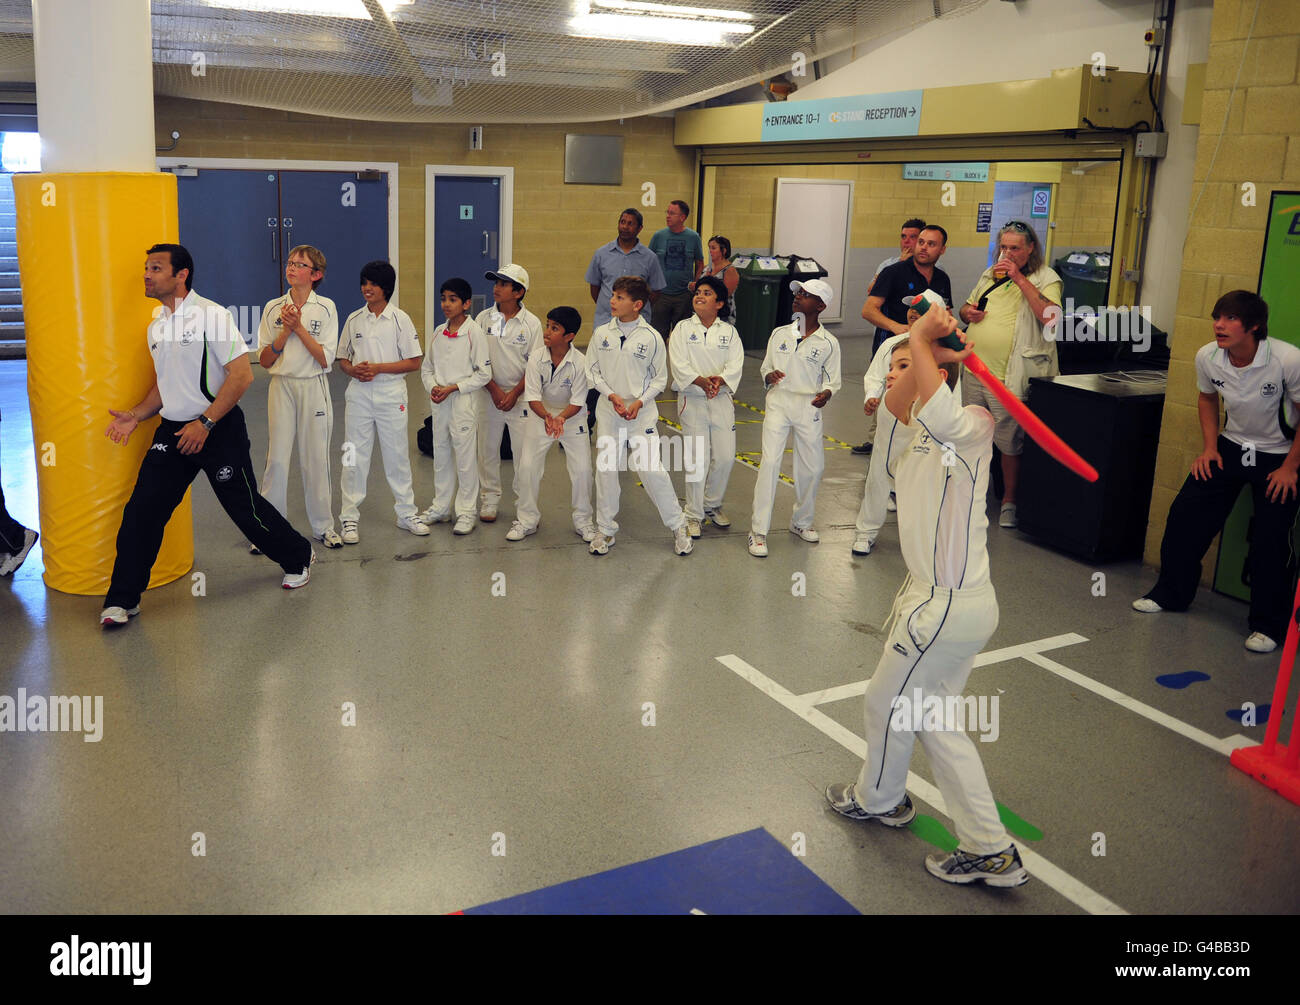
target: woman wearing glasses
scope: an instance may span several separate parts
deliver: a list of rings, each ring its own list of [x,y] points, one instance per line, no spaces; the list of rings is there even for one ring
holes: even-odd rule
[[[1043,336],[1044,325],[1059,315],[1062,298],[1061,276],[1045,265],[1040,240],[1030,225],[1017,220],[1005,224],[998,233],[998,260],[982,274],[959,314],[980,347],[980,355],[991,371],[1022,401],[1027,395],[1030,377],[1058,375],[1059,371],[1055,343]],[[999,524],[1003,528],[1017,527],[1016,500],[1024,431],[995,396],[977,380],[963,380],[963,405],[975,404],[988,409],[996,421],[994,441],[1000,452],[1004,489]]]

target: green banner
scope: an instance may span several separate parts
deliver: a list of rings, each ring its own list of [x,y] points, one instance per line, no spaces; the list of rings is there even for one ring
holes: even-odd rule
[[[1269,306],[1269,335],[1300,346],[1300,287],[1296,284],[1300,273],[1300,191],[1272,193],[1260,276],[1259,293]]]

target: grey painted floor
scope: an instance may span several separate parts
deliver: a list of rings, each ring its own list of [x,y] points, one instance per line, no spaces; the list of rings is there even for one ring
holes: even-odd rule
[[[53,733],[0,733],[0,912],[446,912],[470,907],[759,827],[805,851],[802,861],[861,911],[873,913],[1294,912],[1300,905],[1300,810],[1233,768],[1214,742],[1240,733],[1259,743],[1265,731],[1229,720],[1227,710],[1269,702],[1278,659],[1244,651],[1245,605],[1202,591],[1190,615],[1139,616],[1128,608],[1153,577],[1136,563],[1106,565],[1107,596],[1092,596],[1094,568],[995,526],[989,548],[1002,613],[990,652],[1072,634],[1084,639],[1032,657],[1064,669],[1063,677],[1019,652],[974,671],[967,693],[1000,699],[998,738],[978,745],[996,798],[1043,835],[1019,842],[1035,879],[1012,892],[950,887],[927,875],[921,861],[936,849],[916,833],[855,824],[830,812],[821,793],[827,782],[855,777],[861,733],[861,687],[802,714],[768,692],[804,694],[867,680],[881,651],[880,631],[904,572],[892,519],[870,558],[848,553],[867,459],[831,448],[818,504],[819,545],[774,532],[767,561],[750,558],[744,544],[755,473],[737,464],[727,497],[732,530],[707,529],[691,557],[677,557],[647,498],[625,474],[619,541],[608,557],[593,559],[569,528],[565,468],[554,451],[543,486],[541,532],[516,545],[505,542],[512,502],[497,523],[456,539],[445,524],[421,540],[394,527],[390,496],[375,457],[358,546],[320,554],[308,588],[282,592],[277,567],[249,555],[203,480],[195,483],[196,569],[207,576],[207,596],[192,597],[188,578],[148,593],[141,618],[111,635],[97,626],[100,601],[45,589],[39,550],[0,590],[0,693],[103,695],[103,740]],[[24,363],[0,362],[4,485],[11,512],[31,525],[37,513]],[[827,432],[849,443],[863,438],[859,394],[868,344],[845,339],[845,388],[827,407]],[[266,379],[260,376],[245,400],[258,470],[264,458]],[[738,450],[758,451],[760,414],[738,409]],[[429,504],[433,462],[416,453],[411,428],[417,502]],[[739,399],[761,405],[756,358],[750,356]],[[775,685],[764,690],[716,659],[733,655]],[[1211,678],[1174,691],[1156,676],[1197,669]],[[773,528],[786,526],[794,493],[779,488]],[[300,484],[290,484],[290,520],[304,529]],[[912,768],[923,789],[933,778],[919,744]],[[342,441],[343,376],[336,373],[336,445]],[[343,703],[356,703],[356,726],[341,725]],[[918,810],[948,824],[932,804],[918,797]],[[796,572],[806,577],[806,597],[791,594]],[[201,831],[206,855],[191,853]]]

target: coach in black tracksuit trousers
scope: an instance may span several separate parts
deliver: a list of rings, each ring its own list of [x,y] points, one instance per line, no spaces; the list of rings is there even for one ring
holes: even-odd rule
[[[129,412],[115,412],[107,435],[122,443],[142,418],[161,410],[162,418],[143,461],[117,537],[117,555],[104,607],[136,608],[157,557],[167,521],[198,473],[206,474],[219,502],[247,539],[290,575],[306,570],[312,558],[311,544],[258,492],[244,415],[234,402],[247,386],[247,347],[229,311],[185,288],[192,269],[171,268],[169,251],[151,252],[146,267],[146,292],[165,304],[147,331],[158,382],[143,402]],[[233,375],[235,380],[223,395],[223,386]]]

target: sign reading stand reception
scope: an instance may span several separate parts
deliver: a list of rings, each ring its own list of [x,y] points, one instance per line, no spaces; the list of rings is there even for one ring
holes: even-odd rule
[[[852,139],[918,135],[923,93],[922,89],[892,93],[813,100],[772,103],[764,108],[761,137],[762,142]]]

